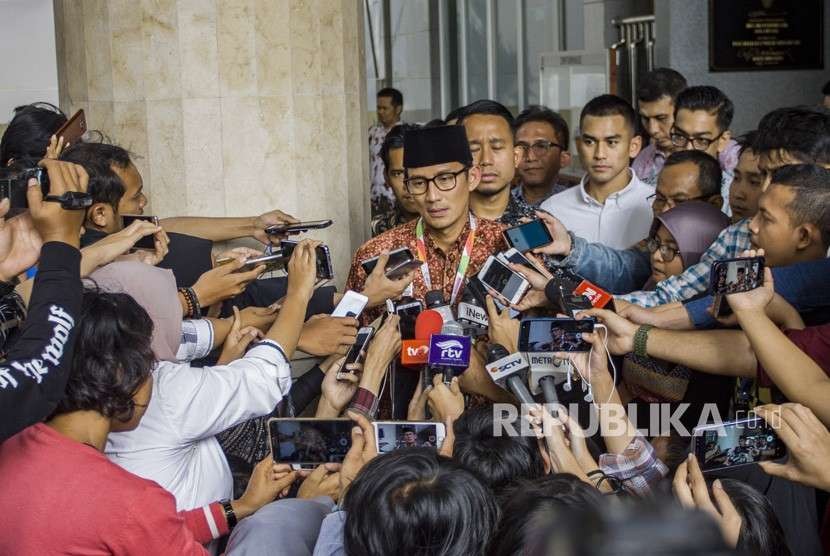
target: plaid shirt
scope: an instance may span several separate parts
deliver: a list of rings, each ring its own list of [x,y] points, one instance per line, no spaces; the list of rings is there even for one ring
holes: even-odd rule
[[[648,308],[673,302],[688,300],[709,290],[710,271],[712,263],[718,260],[739,257],[742,251],[751,248],[749,225],[750,219],[744,219],[723,230],[712,245],[705,252],[698,263],[687,268],[683,273],[668,278],[658,283],[653,291],[641,291],[617,297],[623,300]]]
[[[662,461],[657,457],[651,444],[644,438],[638,434],[625,449],[622,454],[601,454],[599,460],[599,466],[603,472],[620,480],[627,491],[639,496],[645,496],[651,493],[651,488],[662,480],[668,473],[668,469]]]

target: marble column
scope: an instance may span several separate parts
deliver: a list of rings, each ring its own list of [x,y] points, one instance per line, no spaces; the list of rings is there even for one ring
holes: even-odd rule
[[[143,176],[149,202],[148,213],[160,216],[185,215],[225,216],[254,215],[275,207],[305,219],[332,218],[336,225],[316,236],[330,245],[341,285],[345,279],[350,255],[368,236],[366,106],[362,2],[355,0],[54,0],[61,107],[68,112],[85,108],[90,129],[100,129],[108,139],[130,150]]]

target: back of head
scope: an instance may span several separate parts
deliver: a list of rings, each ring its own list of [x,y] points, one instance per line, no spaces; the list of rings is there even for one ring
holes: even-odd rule
[[[824,247],[830,246],[830,170],[814,164],[800,164],[780,167],[772,172],[771,184],[790,188],[794,192],[794,197],[788,208],[794,225],[799,225],[807,223],[812,224],[820,229]]]
[[[750,485],[734,479],[721,479],[720,482],[742,519],[741,529],[736,548],[744,553],[762,556],[786,556],[790,554],[783,529],[773,510],[772,505],[768,499]]]
[[[384,164],[384,167],[388,167],[389,163],[389,151],[392,149],[403,148],[404,144],[404,137],[407,132],[420,128],[419,124],[411,124],[403,123],[393,126],[386,135],[380,151],[380,156]]]
[[[544,476],[544,464],[536,438],[531,436],[512,436],[506,433],[495,437],[494,412],[493,406],[487,405],[466,409],[454,424],[455,440],[453,454],[453,459],[476,474],[495,491],[499,491],[518,479],[535,479]]]
[[[514,129],[517,130],[527,123],[532,122],[543,122],[547,123],[552,127],[559,142],[566,149],[568,148],[570,137],[568,124],[562,116],[556,112],[545,106],[537,105],[531,105],[521,112],[514,120]]]
[[[63,399],[58,405],[55,414],[86,410],[95,411],[107,417],[126,421],[130,419],[135,408],[132,397],[138,388],[149,376],[155,361],[151,345],[153,325],[148,313],[129,295],[121,293],[108,293],[89,290],[84,292],[81,313],[75,328],[76,336],[69,375]]]
[[[504,492],[500,523],[491,543],[490,556],[507,556],[536,553],[548,538],[552,529],[557,528],[560,515],[570,512],[580,512],[588,514],[598,511],[604,502],[604,497],[599,491],[573,475],[565,473],[545,476],[535,480],[523,480]]]
[[[711,115],[716,116],[717,126],[721,132],[727,130],[732,122],[734,114],[734,106],[731,100],[718,88],[711,86],[692,86],[681,91],[678,95],[675,104],[675,116],[680,109],[692,111],[704,111]]]
[[[78,164],[84,167],[89,175],[88,190],[95,203],[106,203],[116,208],[125,191],[124,183],[118,175],[113,171],[113,167],[125,170],[131,162],[129,152],[118,146],[105,143],[86,142],[73,145],[61,154],[60,159]]]
[[[722,172],[718,160],[703,151],[694,149],[690,150],[683,150],[672,153],[665,161],[664,168],[686,163],[690,163],[696,166],[698,173],[698,185],[700,189],[702,198],[708,198],[720,193],[721,187]]]
[[[480,99],[469,104],[461,108],[458,117],[458,124],[462,124],[468,118],[474,115],[487,115],[496,116],[504,118],[511,130],[513,129],[514,119],[512,113],[503,105],[495,101],[487,99]]]
[[[643,75],[636,92],[637,101],[642,102],[654,102],[664,97],[668,97],[674,102],[680,92],[687,87],[687,82],[684,76],[675,70],[668,68],[657,68]]]
[[[493,494],[470,472],[430,448],[412,448],[378,456],[363,468],[346,493],[342,507],[348,512],[344,532],[344,543],[347,554],[366,556],[385,556],[390,554],[461,556],[483,553],[496,526],[498,511]]]
[[[24,160],[36,162],[44,157],[52,135],[56,133],[67,120],[65,114],[57,107],[49,103],[40,102],[14,108],[14,116],[3,134],[0,144],[0,168],[8,165],[10,160]]]
[[[799,162],[825,165],[830,164],[830,109],[818,106],[798,106],[776,109],[765,115],[760,121],[752,150],[759,154],[785,151],[792,158]]]
[[[622,116],[633,136],[636,132],[637,128],[637,116],[632,106],[626,101],[617,95],[605,94],[592,98],[583,108],[580,115],[580,127],[582,127],[584,119],[588,116],[599,117]]]
[[[387,97],[391,99],[391,103],[395,106],[403,106],[403,96],[401,92],[397,89],[390,87],[380,89],[377,93],[376,97]]]

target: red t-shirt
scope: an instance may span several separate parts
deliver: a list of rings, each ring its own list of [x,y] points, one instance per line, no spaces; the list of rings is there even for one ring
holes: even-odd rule
[[[0,498],[2,505],[0,512],[0,554],[37,555],[60,553],[85,554],[124,554],[159,555],[206,554],[204,547],[197,541],[181,515],[177,514],[174,497],[154,482],[138,477],[112,463],[98,450],[70,439],[41,423],[29,427],[0,444]]]
[[[821,325],[808,327],[801,330],[785,330],[784,333],[795,345],[812,359],[830,378],[830,323]],[[757,371],[757,378],[761,386],[766,387],[774,387],[774,382],[770,379],[761,365],[759,363]]]

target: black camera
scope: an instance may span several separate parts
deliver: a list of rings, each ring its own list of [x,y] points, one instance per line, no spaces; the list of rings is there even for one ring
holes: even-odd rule
[[[45,201],[60,202],[63,209],[70,210],[78,210],[85,209],[92,205],[92,197],[87,193],[68,191],[60,195],[49,195],[50,185],[47,170],[35,166],[34,168],[0,168],[0,199],[9,198],[10,204],[9,217],[14,216],[28,210],[27,191],[29,179],[35,178],[40,185]]]

